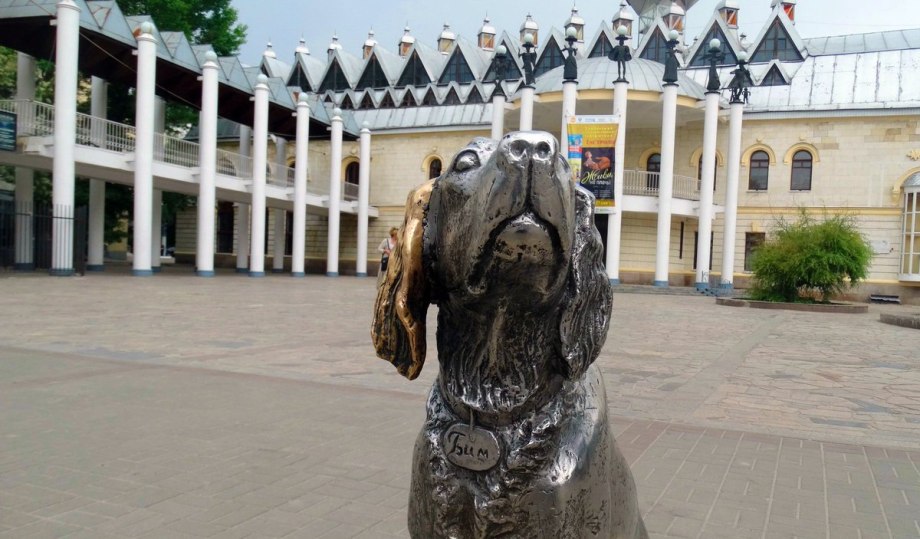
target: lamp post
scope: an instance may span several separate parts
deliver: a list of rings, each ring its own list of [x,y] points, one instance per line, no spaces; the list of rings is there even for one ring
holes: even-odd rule
[[[503,84],[506,74],[508,57],[507,56],[507,49],[504,45],[500,45],[496,48],[493,65],[495,70],[495,81],[496,87],[493,93],[492,98],[493,112],[491,138],[496,140],[501,139],[503,132],[503,123],[506,98],[504,93]]]
[[[534,46],[534,39],[533,34],[527,33],[524,37],[524,41],[523,45],[525,52],[519,54],[523,62],[524,78],[524,85],[522,89],[521,98],[520,131],[531,131],[533,127],[534,77],[534,64],[536,60],[536,53],[533,52]]]
[[[573,27],[569,27],[566,31],[566,39],[568,46],[564,48],[565,55],[562,89],[562,124],[560,142],[561,154],[564,158],[568,159],[568,142],[567,125],[570,117],[574,116],[576,107],[577,97],[577,50],[575,46],[577,39],[577,30]]]
[[[610,60],[617,62],[618,77],[614,82],[614,95],[613,114],[618,116],[618,131],[615,149],[614,170],[614,198],[616,206],[608,218],[606,261],[607,275],[610,283],[614,285],[620,284],[619,272],[620,262],[620,250],[622,231],[622,206],[625,168],[626,125],[629,81],[625,78],[626,72],[626,63],[632,59],[630,47],[625,43],[630,39],[628,35],[628,28],[624,25],[620,25],[616,30],[618,43],[608,56]]]
[[[673,189],[673,178],[676,124],[678,65],[676,55],[679,33],[673,29],[669,32],[668,48],[663,79],[664,86],[663,93],[661,156],[661,166],[659,180],[656,261],[654,285],[665,288],[669,286],[669,271],[671,212],[671,201]]]
[[[716,65],[724,60],[725,56],[721,49],[721,42],[717,39],[712,39],[706,57],[710,64],[705,103],[705,111],[700,194],[700,204],[698,225],[696,287],[699,291],[709,289],[708,278],[710,270],[712,219],[713,191],[714,187],[719,105],[721,94],[721,84]]]
[[[730,120],[729,127],[728,164],[724,219],[724,236],[722,270],[720,281],[720,288],[723,293],[730,293],[733,288],[733,282],[737,212],[740,167],[742,124],[743,109],[750,94],[749,88],[753,83],[749,72],[746,67],[748,56],[747,51],[741,51],[738,55],[738,66],[733,72],[734,77],[729,85],[730,95]]]

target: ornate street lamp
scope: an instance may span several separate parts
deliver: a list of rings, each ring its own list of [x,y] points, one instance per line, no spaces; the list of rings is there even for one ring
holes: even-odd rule
[[[507,63],[509,59],[507,53],[507,48],[503,44],[496,47],[493,64],[495,71],[495,78],[496,88],[495,93],[498,95],[504,95],[503,84],[507,71]]]
[[[679,33],[676,29],[672,29],[669,33],[669,39],[666,44],[668,50],[665,61],[665,69],[663,79],[664,83],[669,84],[676,84],[678,80],[678,70],[679,66],[677,58],[677,47],[679,43]]]
[[[577,49],[574,45],[578,39],[578,32],[575,26],[570,26],[566,31],[566,41],[569,45],[564,49],[566,54],[564,65],[563,80],[568,81],[577,81]]]
[[[721,87],[720,78],[717,69],[717,64],[725,60],[725,55],[721,48],[721,43],[719,39],[715,38],[709,42],[709,49],[705,57],[709,61],[710,65],[707,87],[707,91],[719,91]]]
[[[525,34],[523,46],[526,52],[520,53],[524,70],[524,82],[526,86],[532,87],[535,81],[534,74],[534,65],[536,61],[536,54],[533,50],[535,46],[533,34],[529,33]]]
[[[618,78],[613,82],[628,82],[625,77],[626,69],[626,63],[632,59],[630,47],[626,45],[626,41],[630,39],[628,35],[628,28],[624,25],[620,25],[616,31],[617,35],[616,39],[618,43],[611,51],[607,57],[611,60],[617,62]]]

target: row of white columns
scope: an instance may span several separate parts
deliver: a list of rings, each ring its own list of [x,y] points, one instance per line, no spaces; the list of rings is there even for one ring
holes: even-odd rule
[[[55,120],[52,197],[54,208],[52,275],[73,275],[73,260],[76,106],[80,8],[71,0],[58,0],[56,21]],[[132,272],[138,276],[152,275],[160,266],[162,192],[153,188],[153,164],[157,137],[162,135],[165,125],[165,103],[156,99],[156,40],[153,24],[145,21],[138,34],[134,171],[133,257]],[[254,276],[264,276],[266,198],[265,194],[268,129],[268,87],[266,78],[261,75],[255,88],[254,137],[247,126],[241,128],[240,154],[253,156],[251,203],[238,206],[237,268]],[[197,274],[204,277],[214,276],[214,261],[218,88],[217,56],[209,52],[202,67],[202,108],[200,118],[200,149],[196,263]],[[292,275],[304,276],[307,166],[310,108],[303,94],[297,105],[297,130],[294,199]],[[328,275],[338,275],[338,245],[341,193],[341,166],[343,123],[339,110],[332,120],[332,164],[330,178]],[[370,131],[366,127],[361,131],[357,275],[367,275],[367,233],[370,151]],[[103,270],[105,185],[102,180],[90,180],[88,270]],[[16,219],[16,268],[33,269],[32,218],[26,210]],[[35,91],[35,59],[21,53],[18,58],[17,99],[33,99]],[[107,104],[107,87],[105,81],[94,77],[92,83],[91,116],[105,119]],[[275,210],[275,243],[273,271],[283,270],[285,211]],[[16,201],[33,201],[32,170],[20,168],[16,173]],[[286,170],[286,140],[277,138],[278,175]]]
[[[658,212],[654,285],[660,287],[669,287],[669,265],[676,127],[677,97],[677,84],[664,85],[662,100],[661,170],[659,175]],[[713,216],[713,198],[720,91],[707,92],[706,101],[700,196],[696,282],[697,289],[709,289],[708,277],[710,270],[710,244]],[[731,289],[733,285],[738,192],[741,151],[741,131],[743,103],[731,103],[730,108],[730,119],[726,197],[725,203],[723,256],[720,289]],[[615,80],[613,112],[619,123],[614,165],[614,196],[618,203],[622,202],[623,191],[628,93],[628,82]],[[622,209],[618,206],[608,218],[606,264],[608,278],[611,284],[620,284],[620,250],[622,231]],[[576,81],[565,81],[563,84],[561,150],[567,156],[567,118],[574,115],[577,101]],[[521,113],[521,129],[531,129],[533,99],[522,92]],[[503,95],[493,99],[493,115],[492,138],[497,139],[502,136],[501,116],[496,110],[503,110]]]

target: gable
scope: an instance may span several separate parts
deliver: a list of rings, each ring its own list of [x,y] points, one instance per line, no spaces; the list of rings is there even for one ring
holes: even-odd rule
[[[660,28],[656,27],[639,56],[641,58],[661,63],[665,63],[668,52],[666,41],[662,33]]]
[[[552,35],[545,45],[544,50],[537,62],[534,69],[534,77],[539,76],[548,71],[563,64],[564,60],[563,54],[556,40]]]
[[[455,47],[453,54],[445,67],[438,81],[438,84],[446,84],[450,82],[456,82],[460,84],[471,83],[474,79],[474,75],[469,65],[459,47]]]
[[[423,86],[432,82],[432,81],[417,51],[413,51],[397,83],[397,86]]]
[[[604,32],[601,32],[595,44],[592,48],[588,58],[604,57],[608,56],[613,47],[611,43]]]
[[[724,59],[716,65],[737,65],[737,57],[729,44],[730,42],[722,30],[718,23],[714,23],[706,35],[696,53],[687,67],[704,67],[710,65],[707,56],[709,48],[709,44],[712,39],[719,39],[723,46]]]
[[[330,65],[324,78],[320,86],[319,91],[322,92],[327,90],[340,91],[351,88],[345,74],[337,58],[335,58]]]
[[[388,86],[389,82],[376,56],[371,54],[360,79],[355,88],[357,90],[362,90],[368,88],[384,88]]]
[[[774,59],[782,61],[803,61],[804,59],[801,53],[796,46],[792,37],[782,23],[779,17],[776,17],[763,37],[751,58],[752,63],[768,62]]]
[[[779,86],[788,85],[789,83],[783,75],[778,66],[774,64],[760,82],[759,86]]]
[[[292,87],[298,87],[301,91],[312,92],[312,88],[306,75],[301,65],[297,64],[292,71],[286,85]]]

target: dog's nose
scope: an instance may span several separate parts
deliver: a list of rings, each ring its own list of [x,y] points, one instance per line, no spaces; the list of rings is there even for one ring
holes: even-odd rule
[[[518,132],[507,135],[501,140],[498,149],[499,157],[508,164],[517,167],[525,168],[531,165],[538,166],[552,166],[558,152],[558,145],[554,137],[548,133],[540,131],[529,131],[527,132]]]

